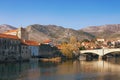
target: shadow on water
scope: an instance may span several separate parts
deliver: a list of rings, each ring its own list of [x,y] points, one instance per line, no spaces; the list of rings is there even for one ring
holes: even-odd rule
[[[16,80],[20,75],[23,71],[28,70],[30,66],[28,65],[30,64],[23,62],[25,63],[4,63],[0,64],[0,80]]]

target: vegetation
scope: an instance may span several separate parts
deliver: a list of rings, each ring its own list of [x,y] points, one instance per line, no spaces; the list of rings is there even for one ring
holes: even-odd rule
[[[83,46],[79,47],[79,50],[83,50],[87,49]]]
[[[79,42],[78,42],[76,37],[72,36],[71,38],[70,36],[70,41],[67,43],[65,42],[61,44],[61,49],[62,47],[61,51],[63,55],[70,59],[75,58],[76,57],[78,52],[79,52],[79,47],[78,49],[79,45]]]
[[[82,43],[83,42],[91,42],[87,39],[83,39]]]
[[[73,54],[72,56],[72,51],[69,47],[71,46],[67,43],[62,43],[61,48],[62,46],[62,51],[61,49],[62,54],[68,58],[72,58]]]

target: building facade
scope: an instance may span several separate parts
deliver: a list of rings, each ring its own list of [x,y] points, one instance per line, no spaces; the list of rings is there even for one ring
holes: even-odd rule
[[[22,43],[21,46],[21,50],[20,48],[21,52],[21,61],[29,61],[31,57],[30,52],[29,46],[25,44]]]
[[[20,58],[20,45],[21,43],[18,37],[12,35],[0,34],[0,61],[18,61]]]
[[[0,35],[0,56],[1,54],[0,59],[0,61],[22,61],[31,60],[29,59],[33,56],[38,56],[39,52],[39,45],[41,44],[37,43],[39,42],[33,41],[28,40],[28,31],[27,33],[26,29],[22,28],[20,28],[13,30],[9,30],[1,34]]]
[[[25,40],[20,41],[23,43],[21,44],[23,44],[27,46],[28,46],[29,53],[31,57],[38,56],[39,52],[39,47],[40,43],[35,41]]]

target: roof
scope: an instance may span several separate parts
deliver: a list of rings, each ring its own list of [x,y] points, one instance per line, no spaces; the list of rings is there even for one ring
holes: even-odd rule
[[[5,34],[16,32],[19,30],[17,29],[13,29],[15,30],[9,30],[5,32],[2,33]]]
[[[0,38],[6,38],[15,39],[19,39],[17,36],[5,34],[0,34]]]
[[[62,49],[61,45],[57,45],[55,46],[59,49]]]
[[[27,40],[21,40],[22,43],[26,45],[35,46],[41,45],[40,44],[40,43],[35,41]]]
[[[43,43],[50,43],[52,41],[48,39],[43,41],[45,42]]]

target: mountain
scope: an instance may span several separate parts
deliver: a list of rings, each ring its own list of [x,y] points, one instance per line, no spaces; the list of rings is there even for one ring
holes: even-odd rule
[[[120,24],[112,24],[110,25],[96,26],[91,26],[86,28],[80,29],[83,31],[91,34],[97,37],[104,38],[120,38]]]
[[[90,39],[94,38],[94,36],[86,32],[79,30],[80,31],[68,28],[64,28],[60,26],[52,25],[43,25],[35,24],[33,25],[27,26],[27,28],[26,29],[29,35],[29,39],[31,40],[35,40],[40,42],[47,39],[50,39],[54,41],[60,42],[64,41],[68,41],[71,36],[76,36],[78,40],[86,39]]]
[[[71,36],[73,36],[77,37],[78,40],[88,39],[92,39],[97,37],[102,38],[108,39],[115,38],[113,39],[120,38],[120,24],[112,24],[108,25],[96,26],[92,26],[84,28],[79,30],[75,30],[70,28],[65,28],[60,26],[54,25],[48,25],[32,24],[34,25],[30,25],[25,28],[28,33],[29,40],[32,40],[42,42],[45,40],[46,40],[50,39],[54,41],[61,42],[67,41],[69,40]],[[0,33],[1,33],[8,30],[16,29],[15,27],[5,24],[1,25],[0,26]]]
[[[16,29],[16,28],[10,25],[5,24],[1,24],[3,25],[0,25],[0,33],[2,33],[8,30],[11,30]]]

